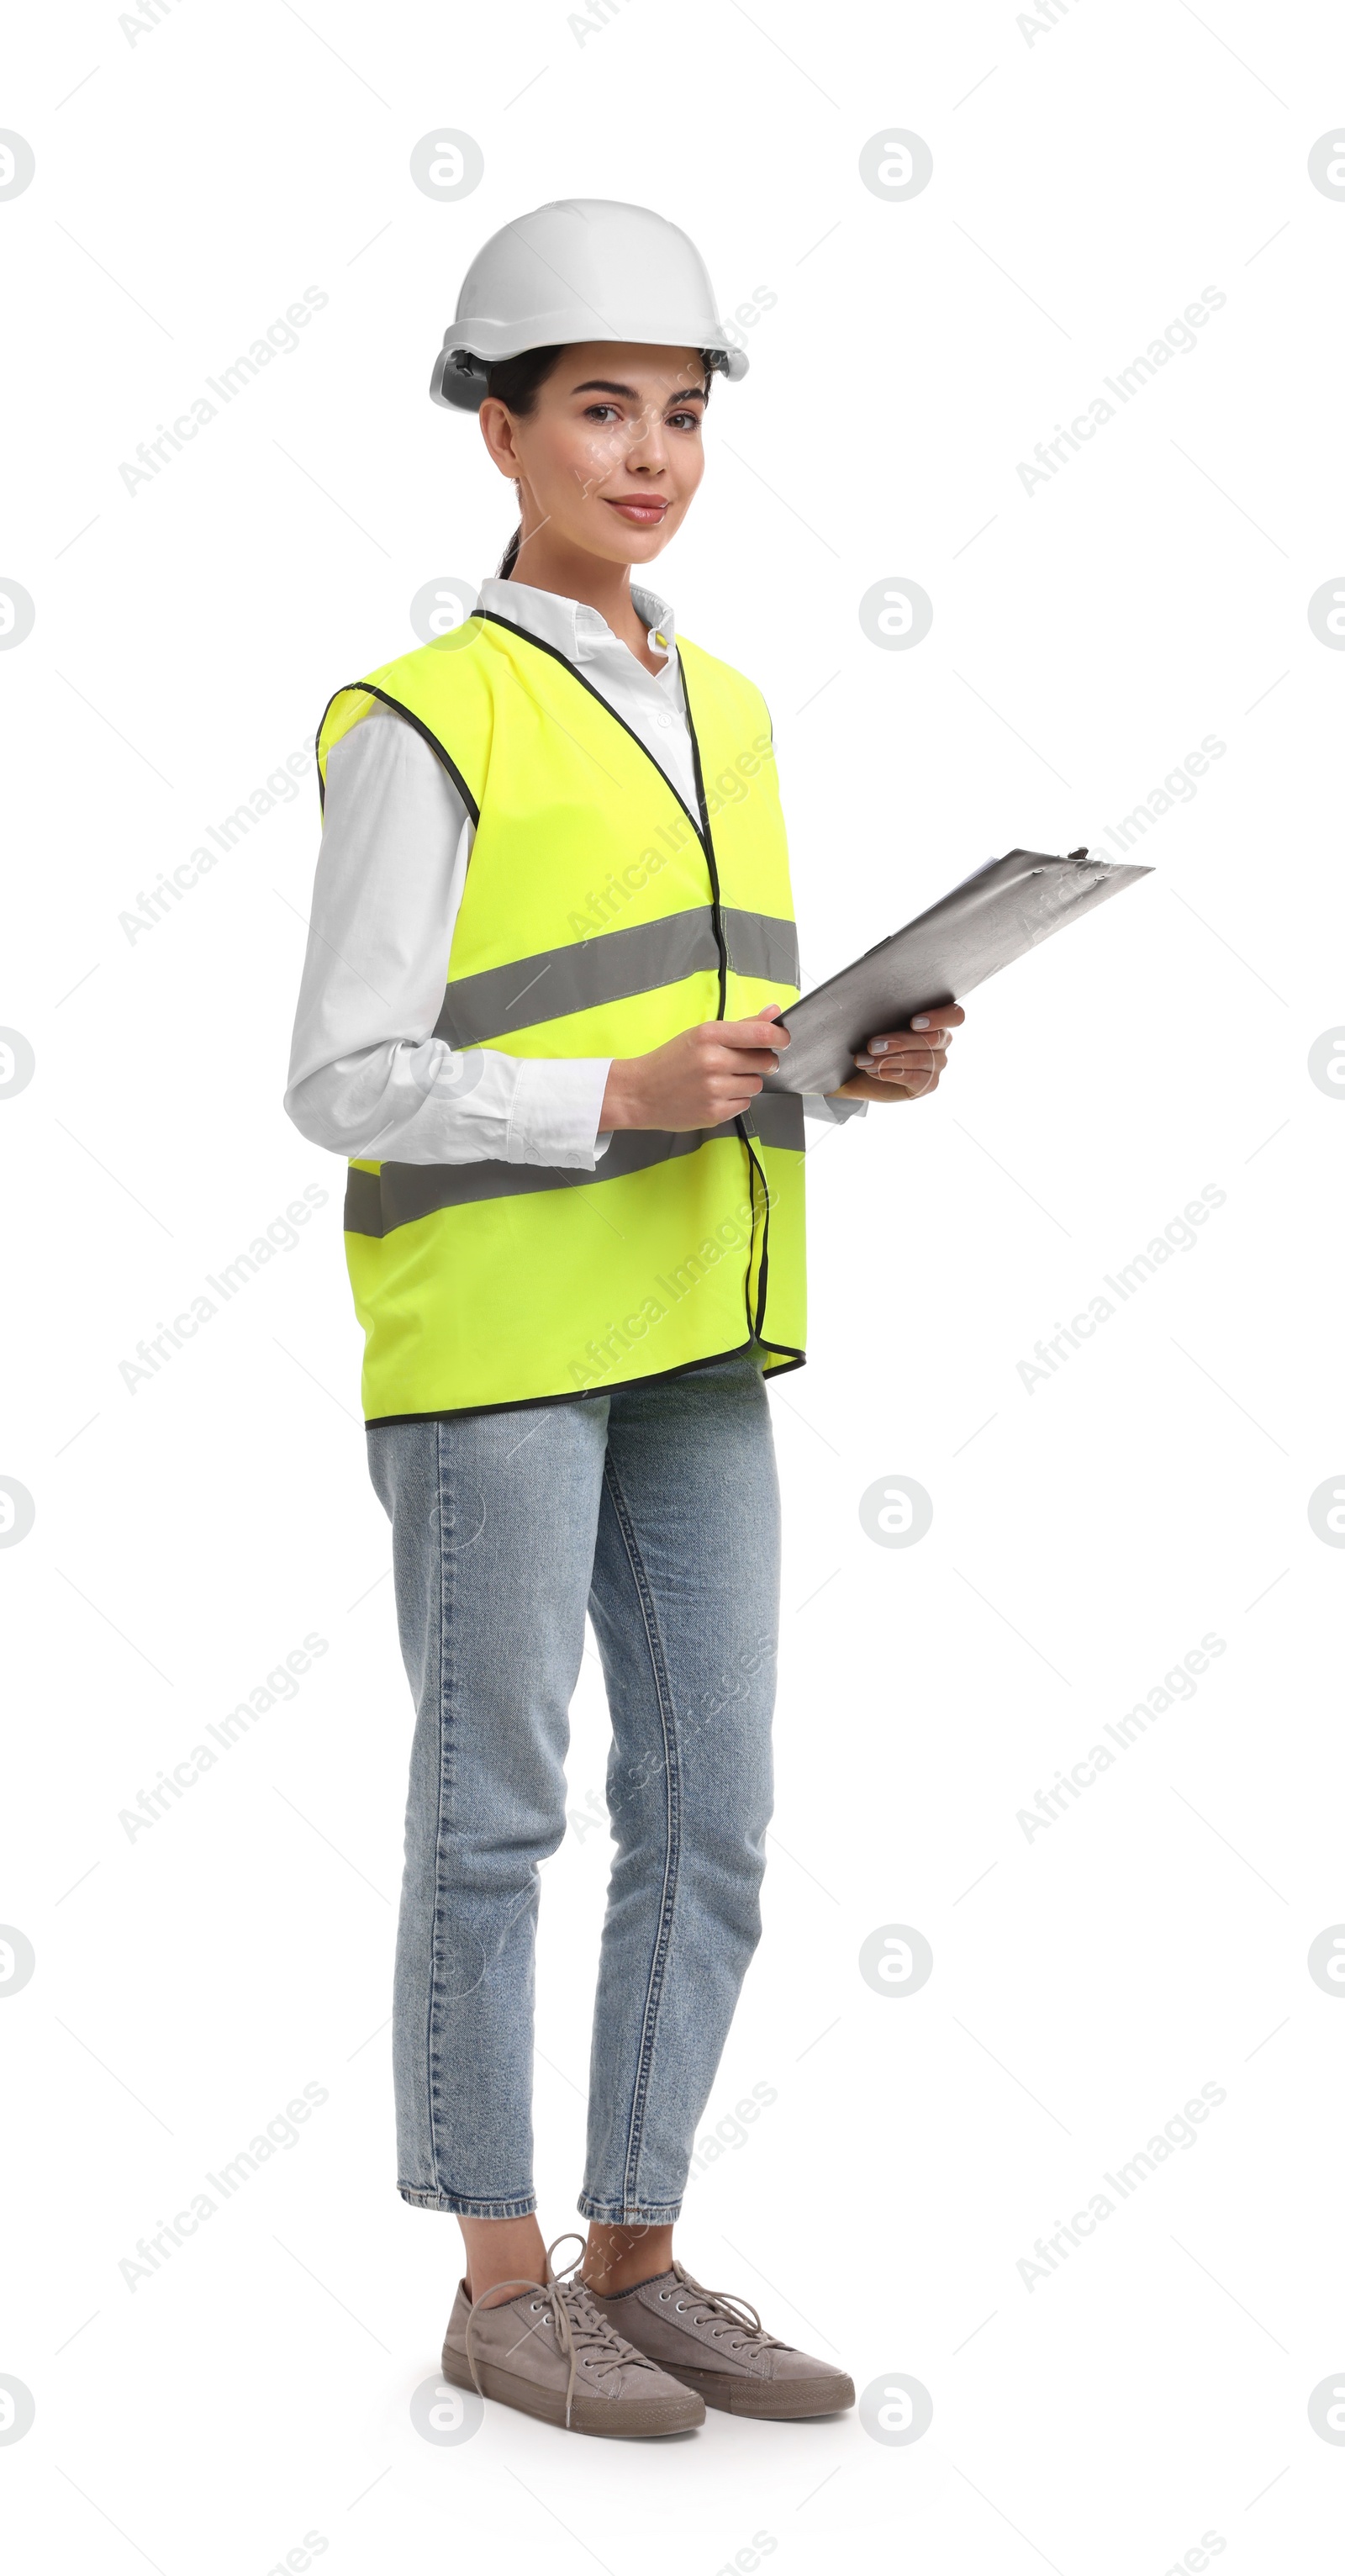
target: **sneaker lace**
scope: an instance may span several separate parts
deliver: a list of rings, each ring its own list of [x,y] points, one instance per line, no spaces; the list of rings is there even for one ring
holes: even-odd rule
[[[710,2325],[712,2340],[736,2333],[741,2346],[755,2357],[768,2349],[787,2349],[782,2340],[765,2331],[755,2306],[734,2294],[711,2291],[701,2284],[674,2258],[670,2267],[683,2290],[689,2294],[684,2307],[691,2323]]]
[[[583,2257],[583,2250],[560,2275],[551,2262],[557,2246],[567,2239],[561,2235],[547,2249],[548,2280],[544,2283],[525,2278],[496,2283],[469,2309],[465,2331],[467,2359],[477,2394],[482,2395],[472,2334],[478,2311],[504,2289],[533,2290],[535,2307],[541,2302],[568,2363],[564,2422],[569,2429],[576,2374],[581,2361],[601,2379],[625,2364],[653,2371],[658,2367],[622,2337],[598,2308],[585,2282],[574,2276]]]

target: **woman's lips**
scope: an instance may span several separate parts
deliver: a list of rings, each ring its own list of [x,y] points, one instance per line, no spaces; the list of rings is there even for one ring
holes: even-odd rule
[[[614,500],[608,499],[605,503],[630,523],[641,525],[657,525],[666,514],[669,504],[664,500]]]

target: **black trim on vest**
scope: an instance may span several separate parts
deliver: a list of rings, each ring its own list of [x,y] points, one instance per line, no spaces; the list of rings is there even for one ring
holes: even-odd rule
[[[806,1366],[806,1354],[792,1346],[774,1344],[754,1335],[750,1340],[727,1351],[711,1354],[657,1373],[582,1390],[569,1391],[503,1403],[379,1417],[365,1418],[366,1433],[375,1430],[567,1404],[583,1404],[602,1396],[654,1386],[676,1379],[725,1359],[742,1356],[755,1345],[781,1358],[784,1364],[762,1374],[768,1381]]]
[[[566,655],[557,648],[528,633],[526,629],[492,611],[476,611],[484,622],[494,624],[517,636],[535,649],[558,661],[597,702],[609,719],[628,735],[649,762],[681,808],[704,847],[706,842],[706,832],[647,746],[635,731]],[[688,701],[688,722],[694,749],[695,737]],[[679,653],[679,661],[685,693],[685,674]]]
[[[705,791],[701,758],[684,663],[678,651],[693,759],[697,795],[702,821],[702,837],[712,885],[713,925],[720,952],[719,1001],[718,1018],[725,1018],[728,953],[724,931],[717,865]],[[751,1300],[751,1247],[744,1282],[745,1312],[752,1338],[760,1338],[765,1309],[769,1253],[769,1189],[755,1153],[746,1120],[740,1116],[733,1121],[749,1158],[749,1198],[755,1220],[756,1182],[760,1178],[765,1196],[755,1312]]]
[[[769,1251],[769,1186],[758,1160],[745,1122],[739,1120],[740,1131],[749,1156],[749,1189],[754,1211],[756,1179],[760,1178],[765,1196],[761,1255],[758,1271],[756,1310],[753,1316],[750,1300],[750,1258],[748,1276],[745,1280],[745,1301],[754,1338],[760,1338],[765,1315]]]
[[[723,922],[719,878],[705,792],[699,743],[692,712],[685,667],[679,650],[678,656],[692,752],[695,783],[700,819],[700,830],[711,881],[712,893],[712,925],[719,952],[719,1002],[716,1017],[725,1018],[727,976],[729,960]]]
[[[480,821],[479,806],[460,770],[429,727],[411,710],[387,693],[362,679],[336,690],[324,711],[315,740],[315,760],[318,754],[323,727],[337,699],[353,691],[358,691],[381,702],[413,727],[448,774],[464,803],[475,831]],[[321,812],[325,815],[325,780],[320,760],[317,761]]]

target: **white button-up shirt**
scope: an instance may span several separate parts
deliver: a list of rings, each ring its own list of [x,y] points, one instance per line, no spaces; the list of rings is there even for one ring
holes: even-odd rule
[[[449,955],[474,837],[472,821],[452,780],[416,729],[392,711],[370,713],[334,745],[328,758],[323,829],[284,1107],[308,1140],[343,1156],[421,1164],[492,1160],[593,1170],[610,1140],[598,1127],[611,1058],[517,1058],[490,1047],[465,1056],[432,1034],[444,1001]],[[669,603],[633,584],[631,599],[656,648],[668,646],[662,670],[650,673],[593,607],[511,580],[483,582],[480,603],[571,660],[639,739],[693,813],[696,805],[693,755]],[[807,1101],[829,1118],[865,1107],[863,1103]]]

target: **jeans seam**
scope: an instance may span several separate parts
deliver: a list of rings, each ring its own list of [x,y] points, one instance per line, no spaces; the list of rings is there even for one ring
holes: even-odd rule
[[[637,2179],[650,2068],[656,2036],[680,1861],[680,1788],[675,1725],[654,1604],[629,1512],[609,1453],[603,1468],[636,1588],[661,1721],[667,1791],[665,1806],[667,1839],[662,1900],[647,1989],[626,2151],[623,2202],[638,2203]]]
[[[586,2191],[579,2195],[576,2205],[578,2213],[599,2224],[630,2226],[674,2225],[681,2215],[683,2206],[682,2199],[665,2203],[643,2204],[607,2200]]]
[[[536,2214],[536,2194],[528,2193],[498,2200],[484,2200],[477,2196],[433,2188],[424,2188],[399,2181],[396,2187],[400,2196],[408,2205],[446,2211],[462,2216],[476,2216],[490,2219],[513,2218]]]
[[[447,1794],[447,1711],[448,1631],[444,1502],[444,1425],[437,1423],[435,1453],[438,1560],[437,1738],[439,1767],[433,1909],[427,2004],[426,2060],[430,2162],[436,2190],[440,2189],[438,2073],[439,2053],[436,2043],[439,2024],[438,2001],[442,1896]]]

